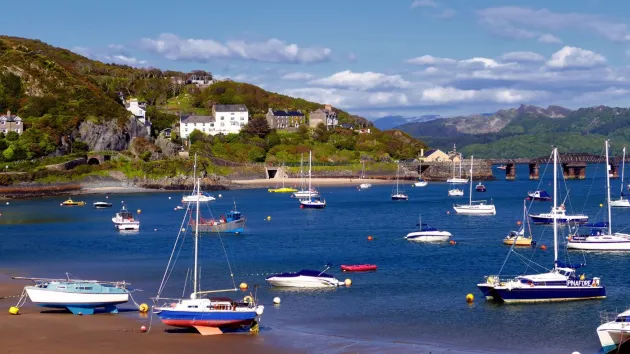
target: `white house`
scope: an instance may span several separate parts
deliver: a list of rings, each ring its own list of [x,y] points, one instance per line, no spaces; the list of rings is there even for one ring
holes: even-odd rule
[[[232,105],[213,105],[212,110],[212,114],[215,120],[216,134],[223,133],[221,134],[239,133],[242,127],[248,123],[249,119],[249,115],[247,107],[243,104],[234,104]]]
[[[145,124],[146,118],[146,103],[142,103],[138,102],[138,100],[134,98],[124,103],[127,110],[133,114],[141,123]]]
[[[187,139],[190,134],[195,130],[199,130],[201,132],[206,134],[213,135],[220,133],[215,130],[215,121],[213,116],[208,116],[189,115],[185,116],[180,116],[180,136],[183,140]]]

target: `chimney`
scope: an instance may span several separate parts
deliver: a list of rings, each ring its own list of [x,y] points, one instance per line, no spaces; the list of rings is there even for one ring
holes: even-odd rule
[[[8,119],[9,118],[11,117],[11,111],[9,110],[7,110],[7,115],[6,113]]]
[[[326,104],[325,107],[326,110],[332,111],[332,106],[330,104]]]

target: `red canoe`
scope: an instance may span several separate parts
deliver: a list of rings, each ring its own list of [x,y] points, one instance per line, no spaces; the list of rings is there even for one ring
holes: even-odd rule
[[[340,267],[342,271],[347,272],[371,271],[377,270],[377,266],[373,264],[362,264],[360,265],[341,265]]]

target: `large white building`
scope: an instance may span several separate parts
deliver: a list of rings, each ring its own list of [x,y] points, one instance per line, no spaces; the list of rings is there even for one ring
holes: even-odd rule
[[[196,129],[205,134],[212,135],[222,134],[226,135],[231,133],[235,134],[240,132],[241,128],[247,124],[249,119],[247,107],[241,104],[235,105],[214,105],[212,109],[213,116],[204,116],[194,115],[182,116],[180,119],[180,138],[187,139],[190,134]]]

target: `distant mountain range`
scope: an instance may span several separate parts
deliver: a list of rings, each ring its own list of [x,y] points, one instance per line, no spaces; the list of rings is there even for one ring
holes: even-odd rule
[[[410,117],[406,117],[398,115],[391,115],[378,118],[372,121],[375,127],[381,130],[387,130],[406,124],[424,122],[444,118],[439,115],[426,115]]]
[[[495,158],[536,157],[549,155],[550,145],[556,145],[561,152],[584,152],[600,154],[605,138],[611,139],[613,148],[618,154],[623,146],[630,146],[630,109],[601,106],[572,110],[558,106],[550,106],[546,108],[529,105],[522,105],[517,108],[499,110],[493,114],[480,114],[427,121],[406,123],[396,127],[426,142],[429,146],[444,149],[452,148],[454,142],[466,154],[471,154],[483,158]]]

